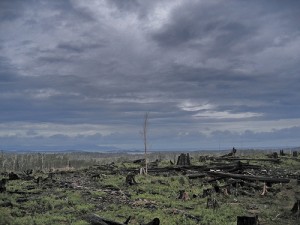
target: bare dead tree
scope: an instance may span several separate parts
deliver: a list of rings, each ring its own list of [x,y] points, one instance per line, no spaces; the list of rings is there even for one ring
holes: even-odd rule
[[[148,122],[149,114],[147,111],[144,116],[143,130],[142,132],[144,144],[144,149],[145,165],[145,173],[147,176],[148,172],[147,152],[148,146],[147,138],[148,130]]]

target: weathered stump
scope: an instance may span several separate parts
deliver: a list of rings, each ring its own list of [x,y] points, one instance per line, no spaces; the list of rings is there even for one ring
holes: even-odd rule
[[[129,185],[133,185],[137,184],[136,180],[135,179],[135,174],[129,173],[126,177],[125,183]]]
[[[232,152],[231,152],[234,157],[237,151],[234,147],[233,147]]]
[[[277,152],[273,152],[270,156],[271,158],[278,159],[278,153]]]
[[[297,151],[293,151],[292,155],[294,156],[292,157],[298,157],[298,152]]]
[[[179,195],[178,199],[180,199],[184,201],[186,201],[190,199],[189,196],[188,192],[184,191],[186,190],[181,190],[179,191]]]
[[[190,160],[190,158],[189,153],[185,154],[183,153],[178,156],[177,165],[191,165]]]
[[[237,225],[259,225],[258,218],[258,216],[237,216]]]
[[[285,155],[284,150],[280,150],[280,156],[285,156],[286,154]]]
[[[209,197],[208,196],[207,201],[206,208],[210,208],[214,210],[215,210],[220,207],[219,203],[218,202],[215,198]]]

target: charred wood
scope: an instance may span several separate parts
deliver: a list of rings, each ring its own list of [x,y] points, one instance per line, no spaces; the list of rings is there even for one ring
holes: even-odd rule
[[[4,177],[1,181],[0,179],[0,193],[6,192],[6,183],[7,181]]]
[[[144,164],[145,163],[145,159],[136,159],[138,160],[134,160],[133,163],[136,164]]]
[[[292,210],[291,208],[292,213],[298,213],[299,215],[300,211],[300,200],[296,200],[296,202],[294,204]]]
[[[130,222],[131,218],[131,216],[129,216],[124,223],[124,224],[128,224]]]
[[[12,172],[10,173],[9,174],[9,180],[16,180],[20,179],[18,175],[13,172]]]
[[[154,218],[153,220],[146,224],[143,225],[160,225],[160,221],[159,218]]]
[[[237,225],[259,225],[258,218],[258,216],[237,216]]]

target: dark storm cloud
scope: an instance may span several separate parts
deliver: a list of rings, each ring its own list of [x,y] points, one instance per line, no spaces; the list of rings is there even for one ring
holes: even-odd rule
[[[191,44],[193,47],[192,41],[196,41],[206,37],[211,37],[213,39],[216,49],[221,48],[218,52],[220,54],[225,53],[224,50],[230,50],[232,46],[254,35],[255,35],[255,26],[249,25],[240,17],[238,21],[236,18],[232,18],[234,14],[242,14],[241,10],[236,10],[240,4],[236,2],[232,5],[232,1],[228,1],[217,4],[204,4],[197,1],[191,4],[186,4],[182,7],[179,8],[172,13],[170,23],[168,23],[164,26],[156,33],[154,33],[153,38],[162,46],[176,47],[186,44]],[[205,47],[204,44],[199,43],[199,47]]]
[[[194,148],[204,146],[217,147],[216,141],[222,138],[228,147],[237,140],[248,140],[248,145],[272,146],[272,140],[277,140],[281,133],[286,140],[296,140],[295,134],[288,137],[289,131],[296,131],[300,128],[299,109],[299,52],[300,48],[299,15],[299,2],[267,1],[147,1],[135,0],[89,1],[34,1],[0,1],[0,34],[0,100],[1,104],[0,119],[0,136],[5,146],[20,148],[31,142],[30,147],[37,149],[40,145],[50,146],[56,142],[56,148],[71,148],[73,143],[83,149],[107,146],[138,148],[142,142],[139,138],[144,113],[149,111],[154,148],[171,148],[175,146]],[[12,142],[20,144],[13,147]]]

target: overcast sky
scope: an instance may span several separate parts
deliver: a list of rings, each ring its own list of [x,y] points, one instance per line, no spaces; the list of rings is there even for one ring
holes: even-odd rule
[[[242,148],[300,146],[300,0],[293,0],[136,0],[0,0],[0,150],[64,150],[69,149],[92,150],[115,149],[143,149],[143,140],[140,134],[145,113],[149,112],[148,142],[150,150],[177,149],[205,149]]]

